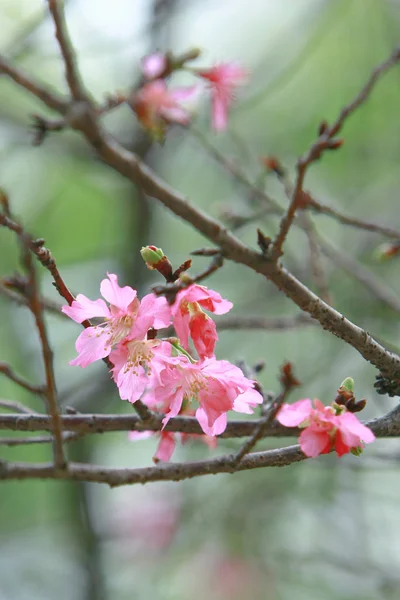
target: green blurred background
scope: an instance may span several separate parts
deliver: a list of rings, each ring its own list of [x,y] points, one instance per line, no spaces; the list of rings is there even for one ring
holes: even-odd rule
[[[325,457],[281,470],[275,469],[113,490],[96,485],[49,482],[2,483],[0,490],[0,600],[143,599],[357,600],[396,599],[400,596],[400,546],[398,440],[377,441],[360,459]],[[194,45],[203,48],[202,66],[223,60],[239,60],[252,70],[251,84],[240,92],[228,132],[215,136],[210,133],[208,107],[200,106],[195,128],[253,182],[260,182],[260,156],[276,155],[292,172],[297,156],[308,148],[323,117],[331,121],[364,84],[372,68],[387,57],[400,38],[400,1],[392,0],[192,0],[67,0],[67,18],[86,84],[99,101],[108,92],[131,89],[139,82],[139,57],[157,48],[183,52]],[[138,250],[147,243],[161,246],[176,266],[186,259],[190,251],[207,243],[202,237],[99,162],[78,135],[72,132],[51,134],[40,148],[31,147],[31,114],[47,114],[41,105],[4,77],[0,81],[0,184],[10,195],[12,208],[31,233],[45,238],[70,289],[96,299],[105,271],[119,273],[120,281],[144,292],[158,279],[143,266]],[[399,72],[397,66],[379,83],[367,104],[353,115],[344,129],[345,145],[312,167],[305,184],[315,197],[350,215],[399,227]],[[266,389],[278,390],[278,366],[289,359],[304,385],[292,398],[317,397],[328,403],[342,380],[349,375],[355,378],[357,397],[369,399],[364,418],[383,414],[396,403],[372,391],[376,371],[349,347],[315,326],[286,331],[221,331],[217,358],[268,363],[260,378]],[[172,127],[163,146],[154,146],[126,107],[104,119],[110,130],[172,184],[215,217],[252,212],[249,193],[214,160],[196,134]],[[377,263],[373,252],[384,238],[340,225],[328,217],[315,216],[316,228],[342,254],[322,259],[334,306],[387,344],[397,345],[399,309],[378,300],[371,290],[340,265],[347,256],[359,262],[397,302],[399,288],[397,260]],[[22,67],[66,93],[62,66],[50,21],[40,0],[0,1],[0,50]],[[61,402],[84,412],[130,412],[130,406],[120,401],[102,363],[84,370],[69,367],[79,326],[51,314],[48,318]],[[235,304],[232,315],[282,316],[298,314],[295,306],[266,281],[238,265],[229,264],[207,282]],[[37,337],[30,314],[0,296],[0,357],[31,381],[41,382],[43,375]],[[157,440],[130,443],[124,433],[87,437],[68,446],[72,459],[118,466],[150,466]],[[314,290],[307,239],[300,229],[291,231],[284,263]],[[18,249],[12,234],[0,232],[0,274],[5,277],[18,268]],[[197,443],[178,448],[172,460],[200,458],[237,449],[238,442],[221,441],[216,451]],[[43,444],[11,449],[0,445],[1,459],[48,461],[51,449]],[[41,410],[40,402],[2,377],[0,395]],[[279,183],[269,174],[264,187],[285,206],[285,197]],[[240,238],[255,247],[255,223],[239,230]],[[274,235],[278,221],[273,215],[258,222],[266,234]],[[47,273],[41,272],[44,294],[58,302]],[[280,441],[259,442],[258,449],[275,447]],[[206,265],[201,257],[193,263],[198,272]]]

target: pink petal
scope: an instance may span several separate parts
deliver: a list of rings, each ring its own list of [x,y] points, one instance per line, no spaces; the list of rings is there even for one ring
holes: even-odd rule
[[[189,324],[190,331],[193,342],[200,359],[209,358],[214,356],[214,350],[218,337],[215,322],[202,311],[191,318]]]
[[[79,356],[68,363],[73,366],[80,366],[83,368],[95,361],[103,358],[109,355],[111,350],[111,346],[109,342],[109,332],[108,328],[98,327],[91,327],[84,330],[77,339],[76,344],[76,349]]]
[[[207,287],[194,284],[183,290],[177,294],[177,300],[172,308],[173,312],[176,312],[179,305],[184,299],[187,302],[198,302],[202,308],[219,315],[227,313],[234,306],[231,302],[222,298],[220,294],[213,290],[207,288]]]
[[[122,400],[127,400],[132,403],[139,400],[145,390],[147,382],[147,374],[142,366],[135,367],[133,368],[122,368],[119,372],[115,381],[119,390],[119,395]]]
[[[180,387],[173,396],[171,402],[169,406],[169,410],[162,422],[163,422],[163,429],[170,419],[178,415],[181,409],[183,400],[183,391]]]
[[[371,443],[376,439],[374,433],[367,426],[363,425],[353,413],[347,412],[339,416],[339,427],[345,443],[352,447],[360,445],[360,441],[366,444]]]
[[[106,318],[110,316],[110,312],[103,299],[100,299],[93,301],[82,294],[78,294],[76,299],[72,302],[71,306],[66,305],[61,308],[62,312],[78,323],[82,323],[85,319],[90,319],[94,317],[104,317]]]
[[[164,73],[167,67],[167,59],[164,53],[158,52],[153,53],[153,54],[146,56],[142,59],[142,71],[144,75],[147,79],[155,79]]]
[[[191,115],[183,108],[179,106],[163,106],[160,110],[160,115],[167,121],[173,123],[178,123],[182,125],[188,125],[191,120]]]
[[[177,335],[183,348],[188,349],[189,341],[189,335],[190,331],[189,328],[190,316],[188,312],[183,313],[180,311],[175,314],[174,320],[174,327]]]
[[[277,418],[278,422],[287,427],[294,427],[299,425],[308,419],[312,411],[312,404],[310,399],[305,399],[298,401],[291,405],[287,404],[283,404],[277,415],[276,420]]]
[[[212,123],[214,130],[218,132],[223,131],[227,128],[228,122],[228,103],[226,99],[217,94],[213,96],[212,101],[211,113]]]
[[[164,328],[169,326],[171,322],[171,308],[170,306],[164,297],[158,297],[154,294],[147,294],[141,301],[138,314],[138,318],[144,315],[150,315],[153,319],[152,326],[156,329]]]
[[[162,432],[160,441],[156,452],[153,458],[154,463],[160,461],[165,462],[169,461],[175,449],[176,443],[175,438],[176,434],[172,432]]]
[[[264,402],[261,394],[254,389],[250,389],[245,392],[241,394],[234,400],[233,409],[234,411],[247,414],[253,414],[252,406],[253,407]]]
[[[352,446],[350,446],[344,442],[342,434],[340,430],[337,430],[336,433],[334,443],[335,450],[337,455],[340,457],[350,452]],[[356,446],[360,444],[355,443],[353,447],[358,447]]]
[[[209,424],[209,420],[207,414],[203,408],[199,407],[196,412],[196,417],[205,434],[209,436],[215,436],[220,434],[224,432],[226,428],[227,422],[227,417],[226,413],[222,413],[213,423],[211,427]]]
[[[123,312],[127,312],[128,307],[135,298],[137,293],[131,287],[127,286],[121,288],[118,284],[118,279],[117,275],[107,273],[108,279],[104,279],[101,283],[100,290],[103,297],[112,305],[118,308]]]
[[[155,435],[155,432],[151,431],[133,431],[129,432],[128,437],[130,441],[139,441],[143,440],[148,439]]]
[[[330,437],[325,431],[321,432],[316,431],[309,427],[308,427],[302,431],[299,438],[299,441],[301,449],[304,454],[309,457],[314,458],[325,451],[330,444]]]
[[[199,87],[196,85],[186,87],[179,87],[174,89],[170,91],[170,96],[174,101],[179,102],[185,102],[194,99],[197,95],[199,91]]]

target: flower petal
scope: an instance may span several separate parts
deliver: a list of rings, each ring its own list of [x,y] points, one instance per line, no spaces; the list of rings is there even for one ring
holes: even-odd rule
[[[308,427],[302,431],[299,438],[299,441],[302,452],[307,456],[313,458],[325,452],[329,449],[331,440],[328,434],[324,431],[320,432],[315,430],[314,431],[312,427]]]
[[[207,414],[203,408],[199,407],[196,412],[196,417],[204,432],[206,434],[213,437],[222,433],[225,431],[227,423],[227,417],[226,413],[222,413],[213,423],[211,427],[209,424],[209,419]]]
[[[309,418],[312,408],[312,404],[310,399],[305,399],[298,401],[291,405],[287,404],[283,404],[276,417],[278,422],[287,427],[294,427],[299,425]]]
[[[101,294],[110,304],[118,308],[123,312],[127,312],[128,308],[132,301],[136,298],[137,292],[130,287],[126,286],[121,288],[118,283],[118,279],[117,275],[107,273],[108,279],[102,280],[100,287]]]
[[[156,463],[160,461],[165,462],[169,461],[175,449],[176,445],[176,439],[175,441],[176,434],[172,432],[162,432],[160,441],[156,452],[152,459]]]
[[[111,351],[109,332],[108,327],[89,327],[80,334],[76,341],[76,349],[79,355],[68,364],[74,366],[80,366],[83,368],[94,362],[103,358],[109,355]]]
[[[110,316],[110,312],[104,300],[100,299],[93,301],[82,294],[78,294],[76,298],[70,306],[64,305],[61,310],[65,314],[78,323],[82,323],[85,319],[90,319],[94,317],[102,317],[106,318]]]

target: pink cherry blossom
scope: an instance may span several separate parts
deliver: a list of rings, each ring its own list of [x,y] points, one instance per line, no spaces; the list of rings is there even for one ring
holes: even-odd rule
[[[168,65],[168,61],[166,55],[161,52],[156,52],[146,56],[142,59],[141,64],[142,72],[146,79],[150,80],[155,79],[160,77],[164,74],[166,70]]]
[[[195,347],[200,359],[209,358],[214,357],[214,350],[218,337],[215,322],[202,311],[199,311],[190,319],[189,324],[190,333]]]
[[[109,355],[113,347],[125,339],[135,338],[143,338],[150,327],[161,328],[168,326],[170,322],[170,309],[164,298],[157,297],[153,294],[146,295],[140,303],[136,291],[128,286],[122,287],[118,286],[118,277],[114,274],[108,274],[108,279],[104,279],[101,283],[100,290],[103,297],[110,304],[109,308],[102,299],[92,301],[82,294],[78,294],[70,306],[63,306],[61,311],[80,324],[87,319],[98,317],[105,319],[101,324],[86,328],[78,337],[76,343],[77,357],[68,364],[84,367],[95,361],[103,358]]]
[[[172,90],[169,90],[166,83],[160,78],[145,84],[135,95],[131,101],[131,105],[142,125],[155,135],[160,135],[164,129],[165,123],[170,123],[174,122],[184,125],[189,124],[191,117],[190,113],[180,104],[192,99],[198,90],[196,86],[176,88]]]
[[[197,71],[197,74],[208,82],[211,92],[212,114],[212,120],[213,128],[217,131],[221,131],[226,129],[228,122],[228,116],[229,108],[234,98],[235,89],[246,82],[249,73],[242,67],[235,63],[222,63],[207,70]]]
[[[284,404],[277,415],[277,420],[283,425],[289,427],[298,426],[305,429],[301,432],[299,439],[300,446],[304,454],[309,457],[315,457],[329,452],[334,449],[339,457],[349,452],[375,440],[373,432],[359,421],[357,417],[343,407],[331,406],[324,406],[318,399],[314,399],[314,408],[310,399],[303,399],[291,405]]]
[[[146,439],[150,437],[155,436],[160,438],[156,452],[153,457],[153,462],[168,462],[171,458],[179,439],[183,445],[193,440],[199,440],[208,445],[209,448],[216,448],[218,443],[216,437],[205,435],[164,431],[159,432],[157,431],[145,431],[143,432],[133,431],[128,434],[131,441],[138,441]],[[187,416],[194,416],[195,410],[190,408],[188,405],[183,404],[182,408],[179,414]],[[158,404],[150,404],[153,410],[166,412],[165,402]],[[148,394],[141,398],[145,400]]]
[[[203,430],[207,435],[214,436],[223,432],[226,427],[226,413],[230,410],[251,413],[252,407],[262,402],[262,397],[253,387],[253,382],[245,377],[240,369],[227,361],[210,358],[201,362],[193,363],[185,356],[179,356],[165,360],[166,367],[159,373],[160,384],[156,385],[152,393],[156,401],[164,401],[169,409],[163,421],[164,427],[170,419],[178,415],[184,401],[196,400],[199,404],[196,416]]]
[[[215,345],[218,338],[215,323],[203,313],[202,308],[219,315],[227,313],[232,308],[233,304],[227,300],[223,299],[218,293],[203,286],[194,284],[178,292],[175,302],[171,309],[174,320],[174,327],[182,345],[186,349],[188,349],[189,339],[189,335],[191,335],[196,349],[201,359],[206,358],[211,358],[214,354]]]
[[[137,340],[133,339],[120,344],[110,355],[110,359],[113,364],[112,374],[119,391],[120,398],[133,403],[140,399],[146,390],[158,385],[160,381],[160,374],[166,365],[165,360],[171,355],[171,346],[168,342],[164,342],[156,339],[152,340]],[[152,395],[149,395],[146,403],[151,404]]]

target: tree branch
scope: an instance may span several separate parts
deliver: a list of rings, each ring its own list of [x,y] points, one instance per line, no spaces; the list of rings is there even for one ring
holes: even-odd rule
[[[21,70],[11,63],[4,57],[0,54],[0,73],[8,76],[16,83],[40,100],[49,108],[64,115],[67,111],[69,105],[68,101],[58,94],[30,77]]]
[[[271,258],[278,259],[282,254],[282,247],[293,222],[297,209],[301,203],[303,193],[303,183],[308,167],[314,162],[319,159],[326,150],[333,150],[338,148],[342,145],[342,141],[334,138],[342,128],[346,120],[361,104],[367,100],[374,86],[380,77],[400,60],[400,46],[394,50],[389,58],[374,69],[365,85],[352,102],[345,106],[340,113],[336,121],[330,126],[325,122],[321,124],[319,137],[306,154],[301,157],[297,162],[297,176],[289,205],[280,223],[279,232],[273,244],[271,251]]]
[[[64,9],[60,0],[47,0],[49,9],[55,25],[55,35],[59,45],[65,67],[65,72],[66,80],[70,90],[73,99],[76,101],[88,100],[88,96],[85,89],[78,70],[76,56],[69,36],[64,14]]]

